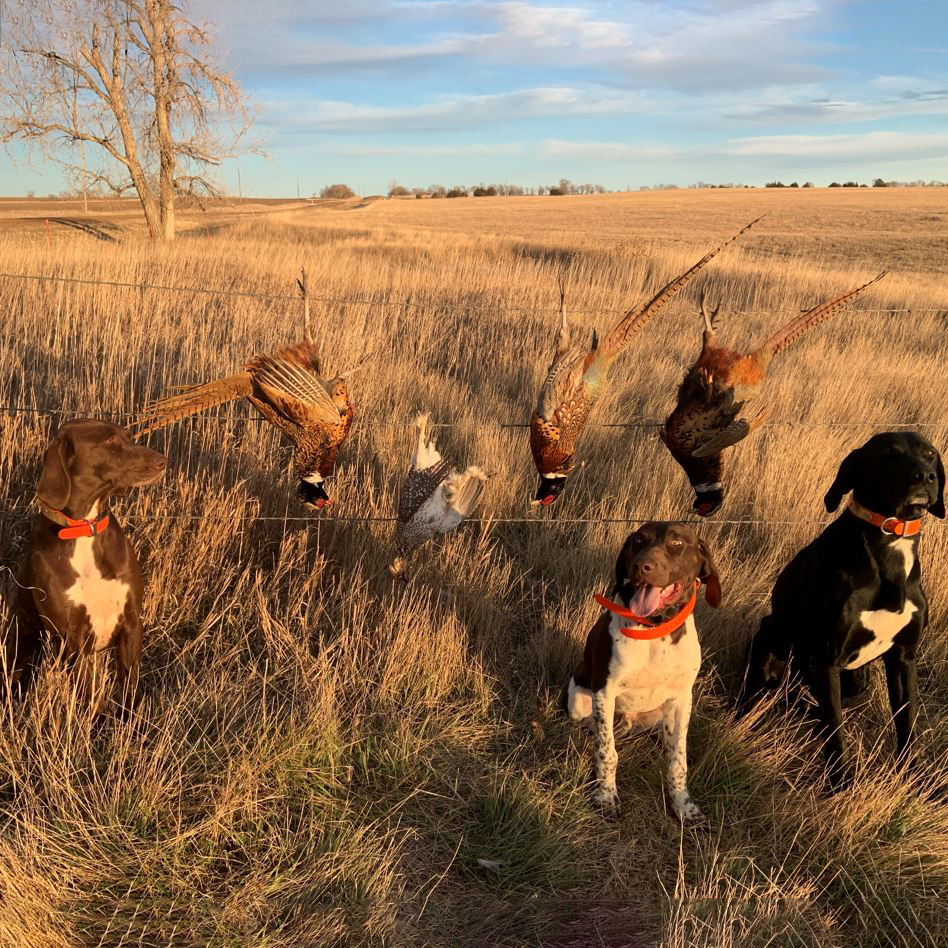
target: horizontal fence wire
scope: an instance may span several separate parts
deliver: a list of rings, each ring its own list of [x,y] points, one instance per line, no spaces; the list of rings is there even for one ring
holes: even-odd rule
[[[186,287],[171,285],[69,277],[44,274],[29,274],[0,272],[0,278],[116,287],[141,291],[148,290],[256,299],[272,301],[300,301],[299,294],[277,294],[204,287]],[[491,313],[507,312],[516,313],[544,314],[559,313],[558,308],[519,307],[513,306],[480,306],[430,301],[370,299],[366,298],[321,296],[307,293],[310,301],[347,305],[363,305],[398,308],[431,309]],[[948,307],[915,307],[901,308],[860,308],[858,312],[893,314],[930,312],[948,314]],[[621,314],[627,311],[605,308],[583,309],[570,308],[570,312],[578,314]],[[762,315],[765,311],[747,310],[728,311],[732,315]]]
[[[866,420],[828,421],[778,421],[766,422],[760,427],[801,428],[835,427],[842,428],[886,427],[890,429],[897,428],[928,428],[939,429],[948,427],[948,423],[890,421],[870,419]],[[0,404],[0,412],[33,414],[38,415],[78,415],[95,411],[96,418],[141,419],[145,412],[99,412],[93,409],[70,409],[23,405]],[[529,422],[481,422],[471,421],[432,423],[428,426],[434,428],[515,429],[526,429],[530,427]],[[179,419],[163,428],[180,422],[199,419],[221,423],[229,421],[239,421],[270,424],[262,415],[243,416],[231,413],[216,415],[202,413]],[[644,429],[661,428],[665,422],[657,420],[641,420],[627,423],[587,423],[586,428]],[[377,421],[369,419],[356,421],[355,427],[415,427],[415,421]]]
[[[565,525],[594,524],[641,524],[659,521],[665,523],[665,518],[654,516],[587,518],[565,517],[499,517],[465,518],[464,523],[488,526],[496,524]],[[339,523],[395,523],[399,519],[395,516],[362,515],[358,516],[300,516],[296,515],[276,516],[272,515],[258,516],[250,514],[238,520],[242,523],[273,522],[278,523],[304,522],[313,525]],[[765,525],[795,525],[828,526],[834,519],[752,519],[673,518],[675,523],[709,525],[735,525],[742,526]],[[147,521],[235,522],[234,516],[158,514],[148,516]],[[0,513],[0,519],[21,519],[35,510],[30,507],[20,507]],[[941,522],[933,522],[925,526],[944,527],[948,524]]]

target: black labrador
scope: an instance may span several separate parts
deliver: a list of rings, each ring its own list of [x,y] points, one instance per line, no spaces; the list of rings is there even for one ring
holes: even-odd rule
[[[750,643],[740,710],[745,712],[764,689],[778,686],[790,663],[817,700],[819,729],[823,738],[833,786],[840,789],[848,780],[841,702],[866,688],[867,664],[880,656],[884,663],[900,759],[910,746],[917,710],[916,646],[928,620],[928,604],[922,586],[917,547],[924,513],[944,519],[944,468],[939,454],[927,440],[913,431],[877,434],[845,458],[824,500],[827,511],[835,511],[846,493],[852,494],[844,513],[795,556],[777,578],[771,597],[771,610]]]

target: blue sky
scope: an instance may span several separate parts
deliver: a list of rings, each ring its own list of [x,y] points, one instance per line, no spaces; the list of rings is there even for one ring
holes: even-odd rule
[[[536,186],[564,177],[617,189],[666,182],[799,180],[948,178],[948,5],[941,0],[713,0],[496,2],[492,0],[266,0],[192,0],[191,12],[216,24],[220,52],[259,107],[258,130],[271,159],[240,159],[244,193],[293,195],[343,180],[361,193],[382,193],[393,178],[408,186],[503,181]],[[39,166],[0,171],[4,193],[44,192],[55,177]],[[233,163],[222,172],[229,187],[237,184]]]

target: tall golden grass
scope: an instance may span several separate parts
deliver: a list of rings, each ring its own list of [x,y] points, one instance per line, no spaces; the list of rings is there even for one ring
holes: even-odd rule
[[[314,293],[376,302],[317,306],[316,330],[330,368],[347,366],[368,348],[374,365],[353,380],[359,415],[333,481],[334,515],[298,519],[286,446],[243,405],[226,407],[149,439],[171,458],[166,480],[116,504],[144,562],[148,585],[141,720],[91,720],[66,675],[50,668],[24,703],[5,706],[0,739],[0,945],[15,948],[94,946],[647,946],[932,946],[948,944],[948,809],[927,793],[948,779],[947,530],[931,523],[920,544],[933,618],[920,654],[922,774],[894,773],[881,680],[864,707],[847,715],[860,772],[854,790],[828,797],[820,749],[801,716],[778,702],[737,723],[730,709],[742,655],[781,563],[820,530],[822,496],[845,452],[894,422],[917,423],[943,449],[948,443],[946,236],[948,194],[900,192],[680,192],[587,198],[380,202],[364,208],[295,210],[160,247],[132,238],[109,245],[60,231],[0,237],[1,271],[290,295],[302,264]],[[768,383],[774,422],[727,454],[729,497],[719,516],[698,527],[718,557],[726,599],[721,610],[698,609],[704,655],[690,742],[690,789],[711,823],[706,833],[682,832],[664,805],[661,748],[650,737],[619,740],[620,817],[608,821],[591,804],[589,738],[560,717],[555,706],[628,527],[611,519],[689,517],[690,489],[652,430],[590,427],[580,447],[583,462],[554,514],[529,512],[533,473],[524,429],[493,424],[526,421],[552,350],[561,270],[577,331],[608,328],[615,316],[763,210],[770,216],[710,267],[622,356],[594,423],[664,418],[701,336],[695,301],[702,286],[723,302],[721,338],[738,345],[759,339],[797,311],[888,268],[888,278],[777,360]],[[167,387],[205,380],[299,335],[298,305],[280,301],[0,278],[0,402],[63,408],[69,415],[132,413]],[[530,523],[471,523],[422,556],[407,585],[388,577],[392,524],[338,517],[390,517],[411,447],[410,417],[420,408],[432,411],[443,452],[490,470],[484,514]],[[0,478],[8,503],[0,546],[5,567],[23,556],[31,497],[53,416],[2,412]],[[414,308],[382,307],[385,299],[424,304]]]

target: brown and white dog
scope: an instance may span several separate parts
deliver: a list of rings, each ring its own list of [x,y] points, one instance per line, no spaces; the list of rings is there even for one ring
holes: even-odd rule
[[[704,817],[688,793],[686,743],[692,704],[692,690],[700,667],[701,653],[693,613],[699,585],[706,584],[706,601],[716,608],[722,600],[718,573],[706,544],[687,526],[676,523],[649,522],[628,536],[616,562],[616,580],[611,600],[595,597],[607,608],[588,635],[582,660],[563,692],[563,707],[573,720],[591,719],[596,747],[597,802],[610,809],[617,805],[616,773],[618,757],[614,737],[614,716],[617,708],[631,726],[645,731],[662,722],[668,761],[668,784],[673,808],[681,821],[698,821]]]
[[[87,660],[93,653],[114,647],[117,681],[125,710],[132,708],[137,689],[142,639],[141,610],[144,586],[137,556],[108,505],[110,496],[125,489],[155,483],[165,471],[165,457],[133,442],[125,429],[103,421],[83,419],[62,424],[46,451],[37,491],[40,511],[34,517],[28,556],[22,570],[14,627],[7,635],[6,658],[12,685],[24,691],[29,687],[44,639],[57,648],[69,663],[77,663],[85,686],[91,669]]]

